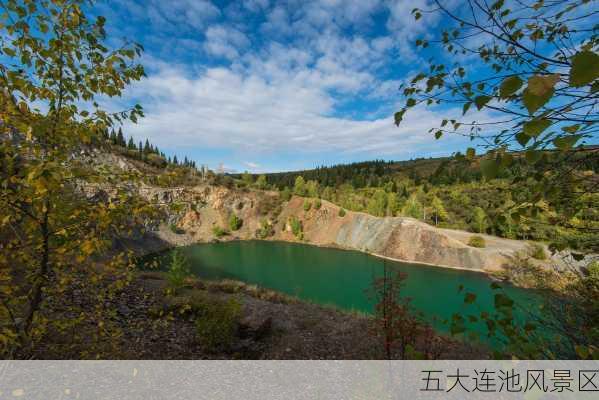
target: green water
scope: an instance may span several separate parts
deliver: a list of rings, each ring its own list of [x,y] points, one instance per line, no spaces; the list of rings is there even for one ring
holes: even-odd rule
[[[373,304],[366,292],[374,278],[382,276],[384,267],[391,269],[399,269],[409,275],[402,293],[411,298],[413,307],[440,331],[448,331],[448,325],[442,322],[456,312],[466,315],[483,310],[492,311],[495,291],[490,288],[491,280],[481,273],[383,260],[360,252],[325,248],[307,245],[281,242],[251,241],[237,241],[233,242],[192,245],[181,249],[190,262],[193,272],[203,279],[234,279],[282,292],[323,305],[333,305],[346,310],[355,310],[370,313],[373,309]],[[526,309],[535,308],[541,300],[535,292],[502,284],[504,292]],[[466,291],[477,295],[475,308],[463,304]],[[463,292],[457,293],[461,284],[464,288]]]

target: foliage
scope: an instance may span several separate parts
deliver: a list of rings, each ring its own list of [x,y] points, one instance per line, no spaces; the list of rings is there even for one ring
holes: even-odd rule
[[[170,288],[170,293],[173,294],[177,293],[184,285],[185,281],[191,274],[191,272],[188,261],[182,253],[177,249],[176,249],[171,252],[171,259],[168,270],[166,274],[167,280],[169,284]]]
[[[311,209],[312,205],[312,203],[307,199],[306,199],[303,204],[303,208],[305,212],[307,212]]]
[[[599,98],[599,56],[596,51],[599,41],[596,28],[595,13],[587,0],[569,0],[557,2],[535,1],[514,6],[502,0],[488,3],[470,0],[449,9],[445,2],[434,0],[434,8],[430,10],[413,9],[415,19],[432,13],[446,21],[436,37],[418,39],[415,44],[426,52],[429,46],[437,45],[446,52],[442,57],[431,58],[429,67],[416,75],[401,88],[405,106],[395,114],[396,125],[402,124],[405,114],[415,107],[454,107],[463,110],[460,118],[439,120],[439,128],[430,129],[436,140],[449,133],[469,137],[489,152],[481,158],[475,158],[475,148],[470,148],[458,158],[477,164],[487,181],[495,179],[516,165],[525,165],[513,178],[509,187],[515,194],[524,180],[530,192],[530,200],[514,201],[505,211],[504,220],[536,219],[540,215],[585,234],[596,234],[595,220],[590,224],[577,224],[571,219],[581,211],[575,204],[582,196],[595,194],[593,175],[584,173],[587,162],[597,163],[598,152],[585,150],[585,141],[596,139],[598,122],[596,110]],[[570,244],[561,234],[551,246],[561,250]],[[558,214],[549,214],[547,205],[561,208]]]
[[[260,227],[256,231],[256,238],[261,239],[265,239],[274,235],[275,231],[273,225],[266,219],[262,219],[260,223]]]
[[[175,224],[174,223],[169,225],[169,229],[172,230],[170,231],[176,234],[181,234],[185,232]]]
[[[599,339],[599,283],[587,277],[583,278],[576,276],[558,296],[552,291],[538,292],[544,296],[544,304],[537,310],[523,309],[503,291],[498,283],[490,285],[494,292],[494,308],[490,310],[466,311],[468,315],[467,320],[462,314],[454,314],[451,321],[451,335],[460,335],[468,332],[470,328],[469,323],[482,323],[486,328],[486,336],[495,340],[499,345],[494,355],[498,359],[599,359],[599,349],[596,344]],[[477,307],[476,294],[466,293],[463,302],[470,307]],[[532,269],[542,274],[547,271],[541,269]],[[472,330],[469,335],[475,336],[479,335]]]
[[[541,244],[535,243],[530,243],[528,247],[528,251],[530,256],[535,259],[540,260],[545,260],[547,259],[547,255],[544,248]]]
[[[342,218],[346,215],[346,211],[342,208],[340,208],[338,214],[338,216]]]
[[[230,227],[231,231],[235,231],[239,230],[242,226],[244,221],[235,214],[231,214],[230,218],[229,219],[229,229]]]
[[[141,46],[129,42],[115,49],[108,46],[104,18],[85,15],[83,0],[48,1],[40,2],[2,1],[3,12],[0,16],[1,41],[0,90],[0,236],[3,250],[0,256],[0,340],[4,357],[30,357],[48,332],[55,336],[72,335],[66,346],[84,334],[76,326],[96,326],[95,330],[86,333],[89,345],[84,356],[102,356],[100,342],[116,347],[120,328],[113,323],[110,299],[128,284],[133,266],[129,253],[117,254],[107,260],[101,268],[95,263],[111,249],[113,241],[140,233],[145,221],[153,218],[154,210],[127,190],[122,182],[138,179],[133,174],[96,170],[74,155],[88,152],[91,146],[101,144],[103,132],[115,124],[129,120],[135,122],[144,115],[139,104],[117,113],[109,113],[99,105],[99,97],[119,97],[126,86],[144,76],[143,67],[134,61],[142,52]],[[80,304],[70,300],[77,291],[84,291],[96,300],[96,307],[84,314]],[[116,189],[110,195],[100,188],[108,183]],[[54,299],[63,299],[60,311]]]
[[[320,198],[316,198],[318,199],[314,200],[314,207],[317,211],[318,210],[322,207],[322,202]]]
[[[300,196],[306,196],[307,193],[305,181],[303,177],[302,176],[298,176],[295,180],[293,191],[294,194]]]
[[[283,201],[289,201],[291,198],[292,194],[290,189],[286,187],[286,188],[283,189],[280,194]]]
[[[225,229],[219,226],[215,225],[212,229],[212,231],[215,237],[220,238],[229,234],[229,232]]]
[[[241,314],[241,305],[239,301],[233,298],[226,300],[207,299],[203,302],[196,320],[196,330],[200,344],[210,351],[214,351],[221,348],[227,348],[232,344],[236,336]]]
[[[267,188],[268,184],[266,176],[263,174],[259,176],[258,177],[255,183],[255,187],[258,189],[263,190]]]
[[[418,199],[416,194],[412,194],[407,200],[402,210],[402,215],[418,219],[422,218],[424,214],[422,203]]]
[[[486,229],[487,216],[485,212],[482,208],[478,206],[474,208],[473,213],[473,222],[477,230],[477,232],[481,233],[485,233],[487,228]]]
[[[382,338],[384,352],[387,359],[392,359],[397,352],[400,359],[406,359],[410,345],[413,349],[419,330],[419,322],[413,315],[410,304],[410,299],[401,296],[401,290],[408,275],[398,270],[392,271],[385,266],[383,276],[373,280],[372,286],[369,290],[370,297],[376,301],[373,320],[373,330],[376,335]]]
[[[289,224],[291,228],[292,232],[297,238],[301,240],[303,237],[303,226],[301,221],[295,216],[291,216],[289,219]]]
[[[485,239],[481,236],[471,236],[468,242],[468,245],[474,247],[480,248],[484,248],[486,247],[486,243]]]

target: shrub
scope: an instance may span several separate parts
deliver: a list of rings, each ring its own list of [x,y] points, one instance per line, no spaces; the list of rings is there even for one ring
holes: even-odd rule
[[[539,260],[545,260],[547,259],[547,255],[543,246],[537,243],[533,243],[529,245],[529,255],[533,258]]]
[[[307,212],[311,209],[312,205],[311,201],[305,200],[303,206],[304,211]]]
[[[232,231],[236,231],[240,229],[243,224],[243,220],[236,215],[234,214],[232,214],[229,220],[229,226]]]
[[[487,247],[486,246],[486,243],[484,238],[481,236],[471,236],[468,242],[468,245],[472,247],[483,248]]]
[[[317,211],[318,210],[321,208],[322,204],[321,198],[320,200],[319,198],[314,201],[314,207]]]
[[[273,226],[265,219],[261,220],[261,224],[260,228],[256,230],[256,237],[259,239],[265,239],[269,237],[274,235],[275,232]]]
[[[599,261],[596,261],[591,263],[586,267],[587,271],[589,277],[593,279],[599,280]]]
[[[232,344],[236,336],[239,320],[241,316],[241,305],[236,299],[222,300],[206,300],[202,308],[196,321],[196,330],[199,342],[209,351],[228,347]]]
[[[178,234],[183,234],[184,232],[185,231],[181,229],[175,224],[171,224],[170,223],[169,228],[173,233]]]
[[[218,238],[220,238],[226,235],[228,235],[228,231],[223,228],[222,228],[219,226],[214,226],[212,229],[213,234]]]
[[[346,211],[342,208],[340,208],[338,213],[339,217],[344,217],[346,215]]]
[[[289,221],[292,231],[292,232],[296,237],[300,238],[300,236],[303,237],[303,227],[301,221],[300,221],[296,218],[298,217],[292,216]]]
[[[168,283],[173,294],[177,292],[184,285],[186,278],[190,276],[191,274],[190,268],[187,260],[183,254],[177,249],[174,249],[171,254],[171,261],[168,270],[166,274]]]
[[[167,161],[162,157],[158,155],[154,154],[149,154],[147,157],[147,163],[153,166],[160,168],[165,168],[167,165]]]

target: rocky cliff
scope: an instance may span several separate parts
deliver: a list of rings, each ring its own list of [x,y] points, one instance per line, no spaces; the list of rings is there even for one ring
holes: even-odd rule
[[[467,245],[472,233],[437,228],[411,218],[397,217],[381,218],[362,213],[347,211],[344,216],[340,216],[339,207],[326,201],[322,201],[320,207],[313,206],[306,212],[304,205],[306,198],[294,197],[289,201],[282,201],[277,192],[232,189],[205,185],[191,188],[177,188],[167,189],[148,187],[140,188],[139,193],[150,201],[160,204],[167,212],[169,226],[163,226],[157,233],[166,244],[179,245],[217,240],[239,240],[260,238],[268,240],[299,241],[309,244],[359,250],[395,260],[482,271],[495,271],[510,263],[518,252],[526,251],[527,243],[484,235],[487,245],[484,249]],[[227,225],[232,213],[244,220],[240,230],[231,231]],[[216,238],[214,231],[216,226],[229,231],[227,235]],[[295,219],[301,227],[301,234],[294,233],[290,222]]]

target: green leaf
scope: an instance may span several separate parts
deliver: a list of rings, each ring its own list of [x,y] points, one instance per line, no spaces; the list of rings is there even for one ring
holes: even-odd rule
[[[538,96],[543,96],[550,91],[554,89],[555,84],[559,81],[559,74],[543,75],[536,75],[528,79],[528,89],[533,95]]]
[[[416,104],[416,100],[412,98],[408,98],[407,103],[406,101],[406,106],[408,107],[412,107]]]
[[[501,84],[500,87],[500,98],[504,99],[511,96],[521,88],[524,82],[517,76],[507,77]]]
[[[485,159],[481,161],[480,165],[483,175],[488,179],[492,179],[496,177],[499,171],[499,166],[495,159]]]
[[[467,304],[471,304],[475,301],[477,296],[475,294],[471,293],[466,293],[464,300],[464,303]]]
[[[441,138],[443,134],[444,133],[440,130],[439,130],[435,132],[435,139],[437,139],[437,140]]]
[[[516,134],[516,139],[521,146],[524,148],[531,138],[531,137],[527,135],[523,132],[520,132]]]
[[[471,102],[468,102],[463,105],[463,115],[465,115],[467,111],[468,111],[472,104]]]
[[[581,137],[583,135],[571,135],[569,136],[565,136],[559,137],[553,140],[553,143],[558,149],[563,150],[568,150],[572,148]]]
[[[532,150],[527,150],[525,154],[525,157],[528,163],[533,164],[534,164],[540,160],[543,154],[539,151],[535,150],[530,149]]]
[[[404,108],[403,110],[396,112],[394,116],[395,123],[398,127],[399,126],[401,122],[406,111]]]
[[[569,133],[573,133],[577,132],[580,127],[580,124],[574,124],[576,125],[566,126],[561,128],[562,130],[563,131]]]
[[[540,96],[533,94],[527,87],[523,94],[523,102],[528,111],[531,115],[533,114],[550,100],[554,93],[554,89],[547,91],[544,95]]]
[[[583,51],[574,55],[571,60],[572,64],[572,67],[570,71],[570,85],[574,87],[580,87],[592,82],[599,77],[599,55],[591,51]]]
[[[476,153],[474,148],[468,148],[466,151],[466,158],[470,160],[474,159]]]
[[[474,100],[476,106],[478,110],[481,110],[491,99],[491,97],[490,96],[480,95],[482,96],[477,96]]]
[[[534,119],[530,121],[524,123],[523,128],[523,132],[528,136],[533,137],[537,137],[552,124],[551,120],[542,118],[544,119]]]

